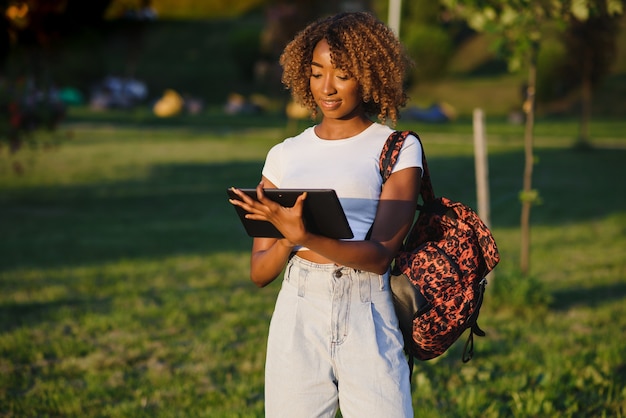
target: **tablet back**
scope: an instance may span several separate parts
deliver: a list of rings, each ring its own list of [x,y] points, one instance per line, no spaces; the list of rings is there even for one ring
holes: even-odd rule
[[[352,239],[353,234],[336,193],[333,189],[264,189],[266,196],[271,199],[286,207],[292,207],[299,195],[306,191],[307,197],[304,203],[303,216],[307,230],[313,233],[337,239]],[[248,235],[252,237],[260,237],[283,238],[282,234],[269,222],[245,219],[246,212],[238,206],[234,206],[237,213]],[[242,188],[241,190],[256,201],[256,189],[250,188]],[[238,199],[238,196],[229,188],[227,193],[231,199]]]

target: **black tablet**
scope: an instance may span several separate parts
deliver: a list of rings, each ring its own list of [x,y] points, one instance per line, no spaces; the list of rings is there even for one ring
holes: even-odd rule
[[[307,230],[313,233],[337,239],[349,239],[354,237],[336,192],[332,189],[264,189],[265,195],[285,207],[292,207],[295,203],[297,197],[307,191],[307,197],[304,203],[303,216]],[[250,220],[245,218],[246,212],[238,206],[234,207],[248,235],[252,237],[260,237],[283,238],[282,234],[270,223],[265,221]],[[252,198],[256,200],[256,189],[243,187],[242,191]],[[240,199],[230,188],[226,191],[231,199]]]

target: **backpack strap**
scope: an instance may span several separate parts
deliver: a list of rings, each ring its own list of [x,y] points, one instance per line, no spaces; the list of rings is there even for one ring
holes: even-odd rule
[[[434,199],[435,197],[430,178],[430,173],[428,167],[423,145],[418,134],[412,131],[395,131],[390,134],[383,147],[379,160],[379,167],[383,185],[391,175],[393,168],[397,160],[405,140],[410,135],[415,136],[419,142],[422,150],[422,161],[423,171],[420,188],[420,194],[424,203]],[[414,367],[414,357],[405,345],[405,351],[409,368],[409,380],[411,383]],[[372,230],[371,226],[367,236],[368,240]],[[420,206],[416,207],[419,211]]]
[[[474,334],[483,337],[487,334],[479,327],[477,321],[478,315],[484,299],[485,289],[487,282],[486,278],[484,278],[480,281],[478,290],[479,296],[474,313],[471,316],[467,322],[471,323],[469,336],[464,346],[462,355],[462,359],[463,363],[467,363],[472,359],[474,352]]]
[[[410,135],[415,136],[421,145],[422,151],[422,157],[423,173],[420,188],[420,192],[423,202],[434,200],[435,196],[430,179],[430,175],[423,146],[420,138],[418,134],[412,131],[396,131],[394,130],[387,139],[382,149],[379,159],[379,171],[382,178],[383,185],[391,175],[394,166],[397,160],[405,140]],[[370,240],[373,224],[368,231],[365,238],[366,240]],[[416,209],[420,209],[420,204]]]
[[[379,161],[379,167],[381,176],[384,184],[391,174],[405,140],[410,135],[416,137],[420,144],[422,151],[422,157],[423,173],[421,181],[420,194],[424,203],[435,198],[423,145],[418,134],[412,131],[394,131],[389,136],[382,150]]]

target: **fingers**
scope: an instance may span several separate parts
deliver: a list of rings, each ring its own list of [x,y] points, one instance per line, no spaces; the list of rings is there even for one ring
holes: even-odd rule
[[[307,197],[308,193],[306,192],[304,192],[300,195],[299,195],[296,201],[296,203],[302,205]]]
[[[240,190],[232,186],[231,189],[236,195],[238,197],[229,199],[229,203],[242,209],[246,212],[245,218],[256,220],[268,220],[268,215],[272,209],[268,205],[276,204],[265,196],[263,189],[263,183],[261,182],[256,190],[258,200],[256,200]]]
[[[230,203],[237,206],[241,206],[244,204],[250,204],[254,201],[252,199],[240,190],[234,187],[231,187],[230,191],[232,191],[237,195],[239,199],[235,199],[231,198],[229,200]]]
[[[304,192],[298,196],[294,204],[293,208],[300,216],[303,212],[304,202],[306,200],[307,196],[307,192]]]
[[[256,188],[257,199],[262,202],[265,196],[264,191],[264,185],[263,181],[260,181]]]
[[[273,224],[284,236],[294,238],[284,241],[283,245],[293,247],[298,237],[302,236],[306,229],[303,218],[303,213],[304,203],[308,195],[305,191],[296,198],[293,207],[285,207],[269,198],[266,194],[263,187],[265,183],[261,182],[256,186],[256,199],[236,188],[230,188],[237,197],[229,199],[229,202],[245,211],[245,218],[257,221],[267,221]]]
[[[232,186],[231,189],[235,194],[238,198],[229,198],[229,202],[233,205],[241,208],[248,213],[253,212],[255,203],[255,200],[250,197],[244,193],[240,190]]]

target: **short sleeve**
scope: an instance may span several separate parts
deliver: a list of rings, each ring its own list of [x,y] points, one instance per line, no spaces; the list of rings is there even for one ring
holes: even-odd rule
[[[281,182],[282,178],[282,166],[281,162],[282,148],[283,144],[280,143],[273,146],[269,151],[266,157],[265,163],[262,171],[262,175],[275,185],[276,187],[280,187]]]
[[[423,176],[422,147],[420,141],[413,135],[409,135],[405,140],[397,161],[391,173],[407,168],[416,167],[422,168],[422,174]]]

